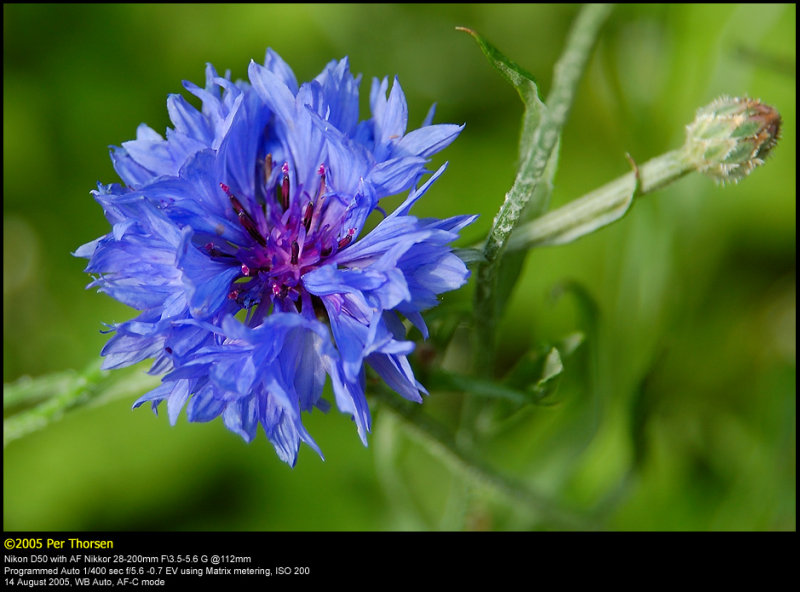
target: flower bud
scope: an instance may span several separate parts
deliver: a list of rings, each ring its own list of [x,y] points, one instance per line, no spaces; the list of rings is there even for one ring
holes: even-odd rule
[[[764,163],[765,158],[776,144],[780,131],[781,117],[774,108],[753,99],[723,96],[698,111],[695,120],[687,126],[687,138],[684,151],[697,170],[709,176],[719,183],[736,182],[748,175],[754,168]]]

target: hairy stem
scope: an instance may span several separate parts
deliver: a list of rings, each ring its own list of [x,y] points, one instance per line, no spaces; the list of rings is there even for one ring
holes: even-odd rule
[[[553,86],[547,101],[546,109],[541,110],[539,123],[530,142],[522,141],[520,145],[528,150],[521,157],[521,163],[514,183],[495,218],[484,247],[485,262],[479,265],[477,272],[476,297],[476,326],[478,346],[475,358],[478,375],[491,376],[494,358],[495,325],[497,313],[494,300],[496,291],[497,267],[512,232],[518,223],[543,175],[552,151],[556,145],[572,104],[580,76],[587,62],[599,30],[610,10],[608,5],[587,5],[582,8],[570,32],[564,52],[554,68]],[[523,125],[523,132],[530,133],[528,126]]]
[[[641,196],[655,191],[677,180],[693,170],[693,166],[685,157],[683,150],[676,150],[652,159],[629,173],[585,195],[518,227],[508,242],[507,248],[511,251],[524,250],[539,246],[565,244],[594,231],[620,218],[629,208],[634,196]]]
[[[121,397],[141,394],[157,386],[159,378],[142,373],[140,369],[130,370],[123,374],[100,371],[100,360],[92,362],[83,372],[68,371],[34,378],[24,378],[12,384],[4,385],[4,410],[13,411],[14,407],[37,402],[34,406],[25,408],[4,418],[3,427],[4,447],[14,440],[46,427],[52,423],[61,419],[66,413],[91,404],[101,404]]]

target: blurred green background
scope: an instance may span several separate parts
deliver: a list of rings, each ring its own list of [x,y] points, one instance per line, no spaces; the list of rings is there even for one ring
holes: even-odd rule
[[[520,411],[499,430],[478,433],[476,447],[487,462],[611,530],[792,530],[796,528],[796,211],[796,5],[716,5],[618,6],[602,31],[564,132],[553,203],[564,203],[630,170],[624,152],[640,162],[680,145],[695,110],[723,93],[756,97],[776,107],[783,116],[783,137],[769,162],[737,186],[721,187],[696,174],[637,202],[624,220],[568,246],[533,251],[501,325],[501,371],[526,350],[581,329],[589,338],[566,364],[566,375],[552,405]],[[467,36],[454,30],[457,24],[475,29],[537,77],[545,96],[576,5],[4,5],[3,190],[3,381],[86,366],[106,342],[101,323],[128,320],[133,312],[105,296],[83,290],[89,279],[69,252],[109,230],[101,210],[88,193],[97,183],[117,181],[105,147],[133,138],[141,121],[162,133],[167,125],[166,94],[181,91],[184,78],[202,84],[206,61],[243,79],[250,58],[261,61],[269,45],[291,65],[300,81],[311,79],[329,60],[349,55],[353,72],[361,72],[364,109],[371,77],[398,74],[409,102],[411,128],[420,124],[431,102],[439,102],[436,121],[468,124],[459,139],[433,162],[451,161],[449,169],[417,207],[417,215],[482,214],[462,240],[463,247],[482,239],[514,176],[521,103]],[[175,426],[126,400],[74,412],[46,429],[13,442],[4,451],[4,528],[8,530],[253,530],[532,529],[553,527],[541,517],[478,488],[470,490],[378,408],[368,449],[363,447],[350,420],[336,411],[308,416],[306,424],[327,457],[324,462],[304,446],[295,470],[281,463],[263,436],[248,446],[219,422]],[[462,394],[433,392],[425,410],[447,423],[457,414]],[[565,280],[576,282],[597,306],[597,316],[585,315],[573,295],[552,298],[552,289]],[[472,285],[445,298],[445,306],[470,307]],[[448,351],[448,365],[462,367],[469,352]]]

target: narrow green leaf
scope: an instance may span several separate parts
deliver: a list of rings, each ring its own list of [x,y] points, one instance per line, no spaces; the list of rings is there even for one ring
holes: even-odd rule
[[[559,351],[555,346],[545,352],[529,352],[523,356],[503,383],[481,379],[456,373],[440,370],[431,373],[426,382],[427,386],[432,390],[449,390],[462,392],[486,398],[504,400],[519,405],[537,404],[556,392],[560,377],[563,372],[563,365]]]
[[[468,28],[458,26],[456,30],[464,32],[472,36],[490,62],[517,91],[526,105],[532,100],[538,100],[538,90],[534,76],[506,56],[487,40],[476,32]]]
[[[574,353],[586,340],[585,334],[581,331],[575,331],[562,338],[556,345],[557,348],[563,357],[568,357]]]
[[[468,266],[483,262],[485,261],[485,257],[483,254],[482,250],[474,248],[459,248],[453,249],[453,253],[458,257]]]
[[[530,389],[538,402],[555,393],[558,387],[559,381],[564,369],[560,354],[557,348],[553,347],[548,353],[544,361],[542,376]]]
[[[524,210],[538,182],[538,178],[542,171],[530,171],[531,161],[541,162],[543,170],[553,146],[549,146],[543,159],[533,157],[540,152],[536,148],[536,144],[540,142],[540,128],[547,110],[540,98],[537,85],[533,76],[505,55],[487,40],[475,31],[462,27],[456,28],[471,35],[492,65],[517,91],[524,105],[524,111],[519,144],[519,167],[515,183],[507,194],[493,223],[493,227],[484,246],[485,265],[491,265],[499,253]],[[558,136],[557,132],[552,139],[554,144]]]
[[[487,398],[507,400],[520,405],[529,404],[535,402],[531,395],[522,391],[499,384],[493,381],[478,379],[468,376],[445,371],[437,371],[432,373],[428,380],[427,385],[431,390],[447,390],[463,392]]]
[[[524,391],[528,403],[541,403],[556,392],[563,369],[561,354],[555,346],[538,350],[529,351],[522,356],[503,380],[503,385],[513,390]]]

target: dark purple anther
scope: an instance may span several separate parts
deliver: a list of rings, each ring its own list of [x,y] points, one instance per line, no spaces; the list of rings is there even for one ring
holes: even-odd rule
[[[284,210],[288,209],[289,203],[289,199],[290,183],[288,174],[289,172],[289,168],[288,163],[283,163],[281,171],[282,169],[283,177],[281,187],[281,203]]]
[[[338,243],[338,248],[341,249],[347,246],[351,242],[355,232],[355,228],[350,228],[347,235],[341,239]]]
[[[174,353],[173,352],[172,348],[167,346],[165,349],[166,353],[170,354]]]
[[[299,251],[299,245],[297,241],[293,241],[291,247],[291,262],[292,264],[296,264],[298,263]]]
[[[259,231],[256,223],[250,215],[246,211],[239,200],[231,193],[228,186],[220,182],[220,186],[229,198],[234,210],[237,214],[239,221],[251,237],[255,240],[262,246],[266,246],[266,240]]]
[[[264,180],[265,184],[267,184],[271,175],[273,163],[272,165],[272,157],[271,153],[266,155],[264,165]]]
[[[216,247],[213,243],[209,242],[204,247],[208,253],[212,257],[230,257],[232,256],[223,252]]]
[[[313,202],[309,202],[305,207],[303,220],[303,224],[307,232],[309,232],[310,226],[312,219],[313,214],[314,206]]]
[[[235,300],[238,298],[239,294],[239,290],[235,289],[230,291],[227,295],[228,299]]]

